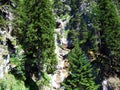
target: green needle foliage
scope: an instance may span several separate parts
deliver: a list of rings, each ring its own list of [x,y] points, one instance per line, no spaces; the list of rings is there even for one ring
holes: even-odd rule
[[[120,69],[118,67],[120,66],[119,64],[120,54],[119,49],[120,51],[120,19],[118,11],[113,1],[114,0],[97,0],[98,5],[100,10],[100,29],[101,41],[101,45],[100,52],[108,57],[107,62],[108,63],[104,64],[104,60],[103,63],[104,65],[102,66],[110,66],[107,68],[111,68],[112,69],[108,69],[108,72],[112,73],[112,72],[114,73],[119,72]]]
[[[0,90],[31,90],[29,88],[25,86],[25,83],[21,80],[17,80],[14,76],[10,74],[6,74],[3,79],[0,80]]]
[[[56,59],[56,57],[54,51],[55,48],[54,43],[54,33],[55,23],[54,16],[53,14],[51,1],[47,0],[30,0],[32,1],[26,0],[21,0],[18,2],[16,2],[16,9],[15,14],[17,18],[15,20],[16,23],[14,27],[16,27],[13,29],[15,29],[13,33],[18,37],[19,42],[23,47],[26,55],[27,63],[31,64],[32,65],[37,67],[39,73],[43,71],[44,70],[46,70],[47,73],[51,73],[55,70],[55,66],[57,62]],[[45,66],[47,67],[44,67]]]
[[[98,3],[100,10],[100,16],[103,18],[100,18],[101,29],[101,33],[104,44],[108,46],[107,47],[110,49],[110,53],[112,54],[116,54],[116,53],[120,48],[120,42],[119,44],[120,36],[120,17],[119,17],[117,9],[116,9],[114,4],[112,0],[108,0],[104,1],[100,0],[101,1],[97,0],[99,1]]]
[[[98,86],[98,85],[95,84],[94,80],[95,78],[92,73],[93,71],[93,69],[90,63],[86,57],[84,53],[79,46],[78,42],[69,54],[68,57],[70,64],[70,69],[69,67],[70,73],[70,74],[66,80],[65,81],[63,85],[64,85],[66,90],[97,90]]]
[[[54,36],[53,38],[55,23],[54,16],[52,11],[52,7],[50,1],[46,0],[45,2],[45,0],[39,1],[40,0],[34,1],[35,0],[31,1],[28,1],[28,3],[34,3],[31,6],[30,11],[27,13],[31,13],[27,16],[29,16],[30,19],[31,17],[30,23],[28,27],[29,30],[26,32],[27,38],[27,43],[26,43],[27,45],[29,41],[30,42],[33,48],[34,45],[35,50],[31,50],[34,52],[34,51],[38,51],[36,54],[37,57],[39,57],[38,53],[40,54],[41,54],[40,57],[42,61],[41,62],[42,64],[46,64],[47,66],[47,72],[50,73],[54,71],[53,69],[55,68],[54,65],[55,67],[56,61],[54,51],[55,47],[54,46]],[[37,50],[41,50],[39,51]],[[52,65],[53,67],[51,67]]]

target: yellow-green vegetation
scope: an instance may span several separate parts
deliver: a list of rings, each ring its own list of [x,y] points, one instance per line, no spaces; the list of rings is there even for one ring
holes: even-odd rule
[[[14,76],[10,74],[6,74],[3,79],[0,80],[0,90],[29,90],[29,88],[25,87],[25,85],[23,81],[19,80],[17,80]]]
[[[3,40],[5,38],[1,36],[0,35],[0,40]]]
[[[6,25],[6,21],[2,18],[4,17],[0,16],[0,26],[1,24],[4,28]]]
[[[23,80],[27,79],[25,78],[25,74],[24,70],[25,70],[24,66],[25,60],[24,62],[25,57],[22,52],[21,44],[20,46],[19,44],[17,50],[16,48],[16,53],[12,54],[11,53],[10,60],[10,65],[12,69],[11,72],[13,74],[18,78]]]
[[[41,78],[37,83],[37,84],[39,88],[39,90],[44,90],[45,87],[49,87],[50,78],[46,72],[43,72],[43,74]]]
[[[0,58],[0,65],[4,63],[3,62]]]
[[[61,16],[61,18],[60,16],[61,20],[64,20],[70,18],[69,14],[67,12],[66,14]]]
[[[65,30],[64,32],[66,34],[64,34],[66,38],[68,36],[69,32],[69,30]]]

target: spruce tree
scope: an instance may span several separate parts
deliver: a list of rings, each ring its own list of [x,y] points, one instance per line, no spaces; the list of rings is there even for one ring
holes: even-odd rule
[[[72,17],[68,26],[70,29],[70,34],[69,32],[68,37],[71,43],[72,47],[75,45],[76,39],[78,39],[80,30],[81,22],[81,13],[80,6],[82,1],[78,0],[71,0],[70,4],[71,3],[70,5],[71,9],[70,15],[71,14]]]
[[[98,35],[96,33],[98,32],[97,28],[98,30],[98,19],[97,21],[98,11],[97,6],[94,0],[87,1],[85,0],[71,0],[71,14],[72,18],[71,18],[69,26],[70,30],[69,37],[73,46],[75,45],[76,39],[82,40],[83,47],[82,47],[85,51],[89,51],[87,50],[92,48],[93,50],[96,49],[98,48],[96,43],[96,40]],[[93,48],[94,46],[94,49]]]
[[[43,69],[45,69],[47,73],[51,73],[55,70],[55,66],[57,62],[56,63],[56,59],[54,51],[55,48],[54,43],[54,32],[55,22],[53,13],[52,8],[51,1],[47,0],[40,0],[42,1],[37,0],[33,0],[29,1],[30,0],[22,0],[24,1],[19,0],[20,3],[16,2],[16,3],[19,3],[15,5],[18,5],[15,12],[17,19],[15,20],[16,24],[14,27],[16,27],[14,31],[14,33],[18,38],[20,45],[21,43],[23,47],[26,55],[26,64],[27,62],[29,67],[30,65],[30,68],[34,67],[37,68],[39,76],[40,77],[41,72],[42,74]],[[31,71],[33,69],[29,70]],[[34,70],[33,72],[35,72]]]
[[[102,62],[104,63],[102,64],[105,70],[103,71],[107,71],[106,74],[108,74],[108,71],[110,73],[114,72],[113,73],[119,72],[120,68],[119,70],[119,64],[120,54],[119,49],[120,51],[120,19],[119,14],[116,7],[115,6],[114,2],[112,1],[114,0],[97,0],[98,6],[99,4],[100,14],[100,30],[101,42],[100,53],[106,56],[108,58],[104,58],[104,60]]]
[[[69,71],[70,69],[70,74],[66,80],[65,81],[63,85],[64,85],[66,90],[97,90],[98,86],[98,85],[95,84],[94,80],[95,78],[92,73],[93,71],[93,69],[90,63],[84,53],[79,46],[78,41],[77,43],[70,53],[69,52],[68,59],[70,64]]]

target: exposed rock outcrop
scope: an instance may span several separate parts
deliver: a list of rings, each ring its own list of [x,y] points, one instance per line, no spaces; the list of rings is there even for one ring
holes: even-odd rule
[[[63,82],[66,77],[67,79],[68,73],[67,68],[69,65],[69,63],[67,59],[66,58],[67,54],[71,51],[66,47],[68,47],[67,36],[66,34],[65,36],[65,28],[70,19],[70,17],[69,17],[64,21],[58,18],[57,20],[56,18],[56,23],[57,27],[56,25],[57,29],[56,27],[54,36],[55,40],[55,48],[56,46],[55,52],[57,57],[58,63],[57,67],[56,65],[56,70],[54,74],[53,75],[49,75],[51,78],[50,85],[52,90],[56,90],[61,88],[61,83]]]
[[[9,64],[9,55],[8,48],[6,40],[6,31],[2,30],[1,29],[0,27],[0,36],[1,34],[0,39],[1,37],[0,44],[0,78],[3,78],[5,72],[6,74],[8,71],[9,67],[8,62]]]
[[[0,6],[2,7],[1,11],[2,11],[3,14],[4,12],[4,17],[6,21],[9,21],[7,24],[6,22],[6,28],[5,26],[1,26],[0,29],[0,78],[3,78],[4,77],[4,73],[7,73],[9,68],[9,62],[10,56],[9,45],[8,40],[11,41],[15,40],[16,39],[11,36],[12,26],[10,21],[12,20],[13,18],[12,17],[12,13],[10,12],[10,8],[7,8],[9,7],[2,5],[4,6]]]

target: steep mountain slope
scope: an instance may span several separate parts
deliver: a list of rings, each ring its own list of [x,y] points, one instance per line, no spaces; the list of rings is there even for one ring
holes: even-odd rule
[[[49,0],[51,1],[45,0],[17,0],[19,1],[13,0],[1,0],[0,3],[0,79],[4,81],[0,82],[2,88],[12,88],[11,82],[9,82],[8,87],[5,81],[7,79],[14,80],[17,84],[17,82],[22,82],[24,90],[28,89],[29,90],[42,90],[40,89],[47,90],[63,90],[66,88],[62,84],[64,81],[71,73],[68,68],[69,68],[71,63],[68,59],[69,52],[74,49],[75,45],[78,44],[81,51],[85,53],[84,57],[91,62],[89,63],[94,71],[91,74],[95,76],[95,82],[99,84],[102,82],[103,88],[119,88],[118,84],[120,80],[118,79],[120,74],[119,62],[120,58],[120,27],[120,18],[119,14],[120,8],[119,0]],[[76,75],[81,76],[82,79],[82,74],[77,73]],[[18,83],[15,88],[20,88]],[[83,82],[85,79],[83,77]],[[77,40],[79,41],[77,44]],[[87,72],[87,70],[84,71]]]

